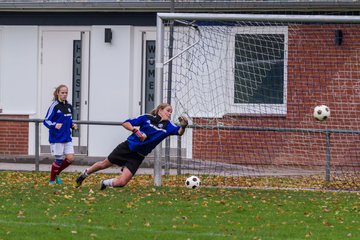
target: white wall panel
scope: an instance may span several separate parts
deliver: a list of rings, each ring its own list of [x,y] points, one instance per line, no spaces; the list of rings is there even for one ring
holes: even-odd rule
[[[131,26],[94,26],[91,31],[90,68],[89,101],[89,121],[122,121],[133,116],[129,116],[132,99],[130,83],[132,81],[130,72],[131,68],[131,59],[132,49],[128,46],[131,46]],[[117,144],[125,140],[130,133],[121,126],[96,126],[89,126],[89,156],[107,156]],[[112,28],[112,43],[104,43],[104,28]]]
[[[32,115],[36,113],[37,105],[37,86],[38,42],[38,27],[34,26],[3,26],[1,29],[1,56],[0,61],[1,99],[1,105],[4,114],[28,114]]]

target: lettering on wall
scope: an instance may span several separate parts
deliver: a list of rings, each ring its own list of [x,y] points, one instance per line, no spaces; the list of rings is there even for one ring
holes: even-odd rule
[[[73,45],[73,94],[72,98],[73,112],[73,119],[76,120],[80,120],[81,106],[81,49],[82,43],[81,45],[81,40],[74,40]],[[74,137],[78,137],[79,135],[79,131],[73,131],[73,135]]]
[[[146,71],[145,78],[145,112],[148,113],[154,108],[154,104],[155,84],[155,40],[150,40],[146,41],[146,68],[145,73]]]

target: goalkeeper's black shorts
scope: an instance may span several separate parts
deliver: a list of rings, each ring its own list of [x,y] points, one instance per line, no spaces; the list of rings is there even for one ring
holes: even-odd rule
[[[121,143],[109,154],[108,159],[112,164],[115,164],[121,167],[127,167],[131,172],[134,176],[140,166],[145,157],[136,152],[134,152],[130,151],[129,146],[127,141],[125,141]]]

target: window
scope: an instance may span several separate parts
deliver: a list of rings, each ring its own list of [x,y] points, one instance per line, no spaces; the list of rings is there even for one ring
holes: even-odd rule
[[[287,27],[262,27],[261,29],[253,28],[246,28],[241,30],[241,32],[237,31],[234,35],[234,63],[233,84],[231,98],[233,112],[237,113],[262,114],[286,114],[286,108],[287,64]]]

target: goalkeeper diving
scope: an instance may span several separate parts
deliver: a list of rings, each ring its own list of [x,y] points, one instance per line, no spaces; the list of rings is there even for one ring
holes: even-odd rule
[[[167,137],[171,135],[183,135],[188,124],[187,118],[182,116],[178,118],[180,126],[175,125],[171,120],[172,106],[166,103],[161,103],[148,114],[141,115],[136,118],[130,118],[123,122],[122,126],[133,133],[127,138],[127,140],[121,143],[112,151],[108,157],[101,161],[95,163],[90,167],[84,170],[76,179],[76,187],[80,187],[83,181],[91,174],[110,167],[115,164],[123,168],[121,175],[118,177],[110,179],[102,180],[100,185],[100,189],[103,190],[107,187],[124,187],[131,179],[135,174],[146,156],[160,143]]]

